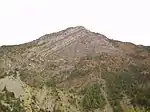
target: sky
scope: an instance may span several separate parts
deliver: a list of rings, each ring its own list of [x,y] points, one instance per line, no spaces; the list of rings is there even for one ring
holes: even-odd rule
[[[66,27],[82,26],[94,32],[98,32],[105,35],[109,38],[126,42],[131,42],[137,44],[150,45],[150,1],[148,0],[0,0],[0,45],[8,45],[19,44],[31,41],[36,39],[40,37],[45,34],[49,34],[50,33],[59,31],[68,28]]]

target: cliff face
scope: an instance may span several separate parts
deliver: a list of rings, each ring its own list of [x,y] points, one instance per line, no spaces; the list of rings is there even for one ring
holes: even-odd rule
[[[22,92],[23,95],[30,94],[28,99],[32,99],[32,101],[27,101],[26,97],[23,97],[25,101],[29,103],[30,107],[26,111],[32,110],[36,112],[41,111],[67,111],[71,112],[84,111],[110,111],[119,112],[123,111],[127,112],[135,109],[149,109],[150,105],[148,99],[143,98],[149,98],[148,91],[149,93],[150,69],[150,51],[148,46],[138,46],[131,43],[126,43],[118,41],[112,40],[108,38],[101,34],[92,32],[81,26],[74,27],[68,28],[62,31],[50,34],[47,34],[34,41],[20,45],[8,46],[0,46],[0,73],[1,81],[6,87],[11,88],[11,84],[8,84],[3,80],[9,77],[14,77],[14,81],[19,80],[22,82],[20,86],[22,86],[23,91],[29,91],[27,92]],[[16,92],[15,90],[10,89],[11,91]],[[133,96],[133,94],[137,95],[138,97]],[[125,101],[129,100],[128,103]],[[36,102],[35,104],[32,102]]]

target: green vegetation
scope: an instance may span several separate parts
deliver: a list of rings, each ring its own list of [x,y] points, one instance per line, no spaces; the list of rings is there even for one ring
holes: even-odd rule
[[[0,68],[0,79],[5,77],[4,69]]]
[[[117,74],[111,73],[106,75],[105,75],[104,79],[105,78],[107,82],[107,90],[108,94],[107,92],[108,96],[108,99],[114,111],[115,112],[119,112],[123,111],[120,105],[120,101],[122,97],[121,91],[122,93],[122,88],[119,83],[120,83],[119,76]]]
[[[100,89],[100,85],[99,84],[95,84],[91,86],[85,90],[84,96],[82,104],[84,109],[87,110],[91,110],[101,108],[102,109],[105,105],[106,103],[104,98],[102,94]]]
[[[4,88],[3,92],[0,93],[0,112],[25,112],[25,110],[22,105],[22,101],[21,103],[20,99],[16,99],[14,95],[15,94],[6,90],[8,89]]]
[[[50,78],[52,79],[47,80],[46,85],[48,87],[56,87],[56,82],[55,78]]]
[[[110,103],[112,106],[114,110],[114,112],[118,112],[122,111],[120,104],[120,100],[122,99],[124,93],[125,94],[129,96],[131,100],[131,104],[135,107],[138,106],[143,107],[148,111],[150,111],[150,86],[149,88],[148,84],[150,80],[150,76],[149,75],[145,75],[141,74],[141,72],[143,68],[138,69],[140,68],[135,67],[131,66],[128,71],[121,71],[117,73],[109,73],[104,75],[103,78],[106,80],[107,84],[107,90]]]
[[[128,111],[131,112],[150,112],[145,110],[147,109],[142,108],[135,108]]]
[[[150,53],[150,46],[144,46],[143,48]]]

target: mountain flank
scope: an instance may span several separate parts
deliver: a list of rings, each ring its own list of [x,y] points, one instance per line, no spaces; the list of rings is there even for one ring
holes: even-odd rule
[[[71,27],[61,31],[45,35],[34,41],[27,43],[18,45],[4,46],[0,47],[0,95],[2,96],[0,100],[0,111],[3,112],[150,112],[150,46],[136,45],[132,43],[118,41],[110,39],[103,35],[98,33],[92,32],[81,26],[77,26],[75,27]]]

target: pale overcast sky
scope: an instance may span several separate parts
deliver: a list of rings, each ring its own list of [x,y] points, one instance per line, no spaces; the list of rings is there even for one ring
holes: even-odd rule
[[[105,35],[109,38],[112,38],[117,40],[126,41],[132,42],[138,44],[150,45],[150,0],[0,0],[0,45],[19,44],[30,41],[36,39],[45,34],[55,32],[64,29],[68,27],[79,26],[77,25],[83,26],[92,31],[101,33]]]

